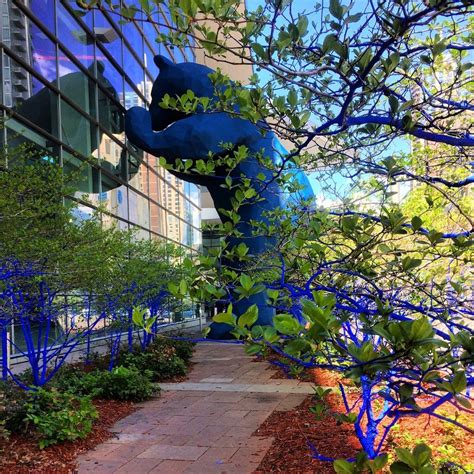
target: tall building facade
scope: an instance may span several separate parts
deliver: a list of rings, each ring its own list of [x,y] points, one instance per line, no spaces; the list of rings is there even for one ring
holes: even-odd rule
[[[200,189],[196,186],[179,180],[160,167],[156,158],[137,149],[127,142],[124,131],[124,111],[130,107],[149,104],[152,84],[159,71],[152,60],[156,54],[165,55],[176,62],[196,61],[193,49],[170,49],[157,43],[158,26],[150,22],[121,23],[118,14],[94,11],[79,16],[74,1],[58,0],[0,0],[1,26],[0,36],[1,112],[4,124],[0,132],[2,141],[10,146],[32,143],[42,158],[60,163],[66,172],[75,171],[74,198],[79,204],[78,218],[85,218],[100,206],[103,210],[103,225],[124,228],[134,227],[141,238],[158,238],[180,244],[193,253],[201,250],[201,206]],[[164,9],[154,19],[160,23],[170,25],[168,12]]]

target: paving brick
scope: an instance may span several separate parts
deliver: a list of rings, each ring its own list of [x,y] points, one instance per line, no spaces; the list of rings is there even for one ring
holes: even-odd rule
[[[197,460],[201,455],[205,453],[208,448],[204,447],[190,446],[159,445],[158,445],[155,445],[150,447],[138,456],[140,458],[144,458],[176,460],[186,460],[190,461]]]
[[[157,467],[158,464],[162,462],[161,460],[153,459],[135,458],[123,465],[118,469],[114,472],[118,474],[144,474],[150,472],[153,468]]]
[[[180,474],[184,472],[187,467],[191,464],[191,461],[175,460],[164,460],[156,467],[150,471],[150,474]]]
[[[210,425],[205,427],[196,435],[190,438],[186,444],[190,445],[199,446],[205,446],[210,447],[214,441],[225,435],[229,430],[229,426],[225,425]]]
[[[77,473],[80,474],[84,473],[91,472],[102,474],[106,474],[114,472],[122,466],[123,462],[119,461],[111,461],[109,460],[105,461],[89,460],[79,462]]]
[[[209,462],[214,465],[219,465],[229,461],[232,456],[237,452],[238,448],[230,447],[212,447],[207,450],[199,459],[199,463]]]

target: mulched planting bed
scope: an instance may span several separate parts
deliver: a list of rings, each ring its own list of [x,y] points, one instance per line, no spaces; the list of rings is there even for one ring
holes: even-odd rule
[[[93,402],[99,413],[99,418],[94,424],[93,430],[86,439],[66,442],[40,449],[38,445],[38,439],[26,435],[12,434],[8,440],[0,439],[0,473],[28,474],[33,473],[71,473],[76,472],[76,457],[112,437],[113,433],[108,430],[116,422],[132,413],[137,409],[133,403],[124,401],[106,400],[94,400]]]
[[[352,424],[339,422],[330,413],[318,421],[308,409],[316,403],[309,395],[297,408],[284,412],[274,412],[257,431],[255,435],[276,438],[255,473],[261,474],[265,473],[334,473],[331,463],[313,459],[310,445],[313,445],[319,454],[333,458],[344,458],[353,457],[361,448]],[[384,451],[388,452],[392,461],[395,447],[404,447],[412,449],[419,443],[427,443],[433,450],[433,456],[436,461],[453,461],[466,467],[474,461],[474,438],[464,430],[427,415],[423,415],[417,418],[403,418],[388,436]],[[336,386],[333,374],[318,369],[311,372],[310,377],[315,384],[321,386]],[[325,402],[331,412],[346,413],[340,395],[334,392],[328,396]],[[457,410],[453,407],[449,407],[442,413],[454,418]],[[348,399],[354,401],[357,397],[357,393],[348,393]],[[470,424],[464,413],[464,424]],[[460,469],[449,472],[465,472]]]

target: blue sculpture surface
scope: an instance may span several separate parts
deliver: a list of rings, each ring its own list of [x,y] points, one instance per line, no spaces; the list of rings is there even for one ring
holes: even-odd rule
[[[265,236],[253,236],[251,221],[266,221],[265,212],[285,207],[288,200],[278,183],[272,179],[273,171],[263,166],[256,155],[263,152],[263,156],[270,158],[275,165],[281,162],[286,151],[266,123],[262,122],[257,124],[220,112],[207,113],[202,111],[189,115],[179,112],[161,108],[159,104],[167,93],[172,97],[184,95],[188,90],[192,90],[197,97],[208,97],[215,100],[215,89],[209,75],[215,71],[207,67],[196,63],[187,63],[175,64],[163,56],[156,56],[154,60],[160,71],[152,90],[152,102],[149,111],[140,107],[133,107],[126,112],[125,129],[128,138],[134,145],[155,156],[164,157],[169,164],[174,165],[176,159],[207,160],[210,152],[215,155],[221,155],[229,152],[222,149],[221,143],[232,143],[236,147],[244,145],[248,148],[249,156],[232,171],[232,177],[239,179],[242,175],[255,180],[255,188],[263,200],[243,205],[239,210],[240,222],[237,227],[243,237],[228,239],[231,246],[244,242],[249,249],[249,253],[254,256],[271,249],[275,243],[273,238]],[[216,170],[215,176],[202,175],[194,173],[170,172],[183,180],[207,187],[223,222],[229,219],[219,209],[232,209],[231,201],[234,191],[222,187],[224,174]],[[265,295],[259,294],[236,303],[233,307],[238,315],[243,312],[251,305],[256,303],[259,308],[258,324],[272,324],[274,310],[266,304]],[[294,170],[295,179],[304,187],[297,198],[307,200],[314,197],[307,177],[300,170]],[[215,339],[224,336],[230,326],[213,324],[211,334]],[[263,173],[265,180],[261,179]]]

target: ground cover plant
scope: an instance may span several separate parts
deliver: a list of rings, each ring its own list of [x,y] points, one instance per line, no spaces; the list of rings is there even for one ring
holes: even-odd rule
[[[172,25],[156,39],[179,47],[192,42],[206,54],[227,61],[254,65],[257,73],[245,87],[216,72],[212,77],[220,100],[198,97],[191,91],[163,99],[161,108],[184,114],[223,112],[261,125],[262,133],[268,133],[264,120],[293,145],[278,165],[255,152],[251,157],[245,143],[223,144],[221,152],[206,159],[163,163],[177,172],[209,174],[234,195],[230,208],[221,210],[225,222],[214,230],[227,238],[227,243],[195,261],[184,261],[191,276],[168,288],[178,298],[190,296],[199,301],[214,301],[221,310],[214,321],[228,325],[234,336],[248,343],[248,351],[255,354],[269,348],[298,367],[330,369],[353,381],[359,395],[353,403],[341,383],[345,420],[353,425],[363,452],[357,458],[333,459],[313,450],[313,456],[330,461],[339,473],[388,469],[385,442],[401,420],[428,415],[473,434],[464,417],[472,416],[473,356],[471,273],[472,247],[472,112],[472,2],[452,0],[365,2],[326,1],[314,3],[280,0],[263,2],[256,8],[239,9],[239,1],[168,2]],[[253,236],[273,236],[274,246],[255,256],[244,242],[232,246],[232,236],[239,240],[244,231],[239,213],[258,202],[264,192],[275,180],[291,194],[300,189],[291,175],[296,166],[312,172],[319,200],[269,212],[260,222],[253,222]],[[124,21],[155,21],[163,2],[145,1],[140,7],[120,8],[111,2],[81,2],[81,15],[95,8],[121,15]],[[398,459],[389,460],[391,472],[433,472],[431,452],[421,444],[397,452]],[[255,326],[259,308],[250,304],[244,313],[234,309],[258,294],[265,294],[275,314],[272,326]],[[248,157],[272,172],[271,178],[253,179],[233,171]]]
[[[34,470],[74,470],[77,455],[94,447],[112,436],[108,429],[117,421],[135,410],[133,402],[140,402],[160,393],[157,380],[164,381],[175,380],[177,376],[183,377],[189,368],[194,344],[186,341],[160,337],[153,340],[146,350],[152,352],[152,357],[143,359],[143,353],[140,342],[134,345],[134,352],[129,353],[125,344],[117,359],[125,363],[109,370],[110,354],[93,354],[86,360],[61,366],[43,387],[34,387],[31,371],[19,375],[14,381],[10,380],[0,383],[0,471],[15,468],[15,472],[30,472]],[[144,359],[152,370],[143,365]],[[182,354],[185,360],[179,358],[178,353]]]

